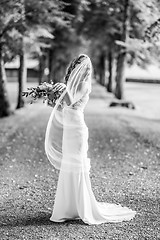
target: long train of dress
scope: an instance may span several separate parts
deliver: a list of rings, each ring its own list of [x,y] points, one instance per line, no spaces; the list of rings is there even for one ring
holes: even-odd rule
[[[95,198],[93,191],[92,191],[89,173],[90,163],[89,159],[87,158],[88,142],[88,129],[86,125],[85,125],[83,112],[81,109],[77,109],[77,110],[66,107],[63,111],[63,116],[65,122],[63,132],[63,156],[61,164],[55,200],[52,216],[51,216],[50,220],[56,222],[62,222],[68,219],[82,219],[84,223],[91,224],[99,224],[107,222],[118,222],[131,220],[135,216],[136,212],[131,210],[127,207],[123,207],[119,204],[105,203],[98,202]]]

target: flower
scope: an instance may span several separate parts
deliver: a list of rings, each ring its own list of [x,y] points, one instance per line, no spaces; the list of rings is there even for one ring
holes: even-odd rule
[[[40,85],[36,87],[27,88],[27,91],[23,91],[22,94],[22,96],[29,97],[29,95],[32,99],[30,103],[31,104],[37,100],[38,99],[42,97],[43,99],[43,103],[47,101],[47,104],[53,107],[56,103],[57,100],[61,95],[63,91],[52,91],[54,87],[54,84],[52,84],[44,82]]]

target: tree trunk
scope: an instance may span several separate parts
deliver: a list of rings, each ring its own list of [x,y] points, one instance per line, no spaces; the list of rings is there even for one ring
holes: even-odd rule
[[[12,112],[10,106],[9,100],[6,87],[6,75],[4,65],[2,54],[2,46],[0,46],[0,118],[7,116],[9,116]]]
[[[26,64],[25,53],[23,49],[22,50],[22,51],[20,55],[19,56],[20,64],[18,74],[18,98],[17,109],[24,107],[24,98],[22,96],[22,92],[24,89],[26,85],[27,77],[27,71]]]
[[[53,74],[53,50],[51,49],[49,50],[48,63],[49,71],[48,80],[50,83],[51,79],[54,83]]]
[[[108,64],[109,74],[107,86],[107,90],[108,92],[112,92],[113,90],[113,53],[111,49],[108,54]]]
[[[123,53],[119,54],[117,61],[117,68],[116,83],[115,95],[117,99],[124,99],[124,84],[125,78],[124,74],[125,70],[126,58],[126,53],[121,54]]]
[[[39,82],[38,80],[39,84],[39,85],[43,82],[44,72],[44,65],[43,56],[40,56],[39,59],[39,80],[38,78]]]
[[[103,53],[101,53],[100,60],[99,69],[100,83],[100,84],[104,86],[105,84],[105,59],[106,61],[105,54]]]
[[[115,94],[116,98],[120,99],[124,99],[124,86],[125,76],[124,76],[126,61],[126,49],[122,47],[120,47],[120,48],[117,60],[117,68],[116,83],[116,87]],[[121,41],[126,42],[128,34],[129,15],[129,0],[125,0],[124,11],[123,29],[122,35],[121,37]]]

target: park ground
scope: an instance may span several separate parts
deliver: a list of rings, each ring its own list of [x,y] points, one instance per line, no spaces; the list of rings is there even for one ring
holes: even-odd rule
[[[126,98],[134,102],[137,109],[133,110],[122,108],[109,108],[109,104],[113,99],[113,95],[106,92],[105,88],[93,82],[93,90],[89,102],[85,111],[85,120],[89,130],[89,155],[92,167],[90,176],[93,190],[98,201],[103,201],[117,203],[137,211],[136,217],[132,220],[128,222],[114,223],[107,223],[99,225],[87,225],[80,221],[70,221],[63,223],[54,223],[49,220],[52,210],[59,172],[52,167],[46,157],[44,150],[44,141],[45,131],[48,119],[52,109],[43,104],[41,100],[37,103],[32,105],[27,104],[25,108],[18,110],[11,117],[0,119],[0,190],[1,194],[0,199],[0,240],[57,240],[78,239],[90,240],[95,239],[118,240],[160,240],[160,93],[160,85],[156,84],[128,83],[125,86]],[[10,83],[9,89],[10,97],[14,108],[16,97],[15,83]]]

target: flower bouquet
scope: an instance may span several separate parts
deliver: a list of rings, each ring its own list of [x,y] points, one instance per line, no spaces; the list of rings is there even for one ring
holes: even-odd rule
[[[44,82],[40,85],[36,87],[27,88],[27,91],[23,91],[22,94],[22,96],[29,97],[31,97],[31,101],[30,104],[31,104],[37,100],[37,99],[42,98],[43,98],[43,103],[46,102],[47,102],[47,104],[53,107],[56,103],[57,100],[61,95],[63,91],[56,90],[52,90],[54,89],[54,84]]]

